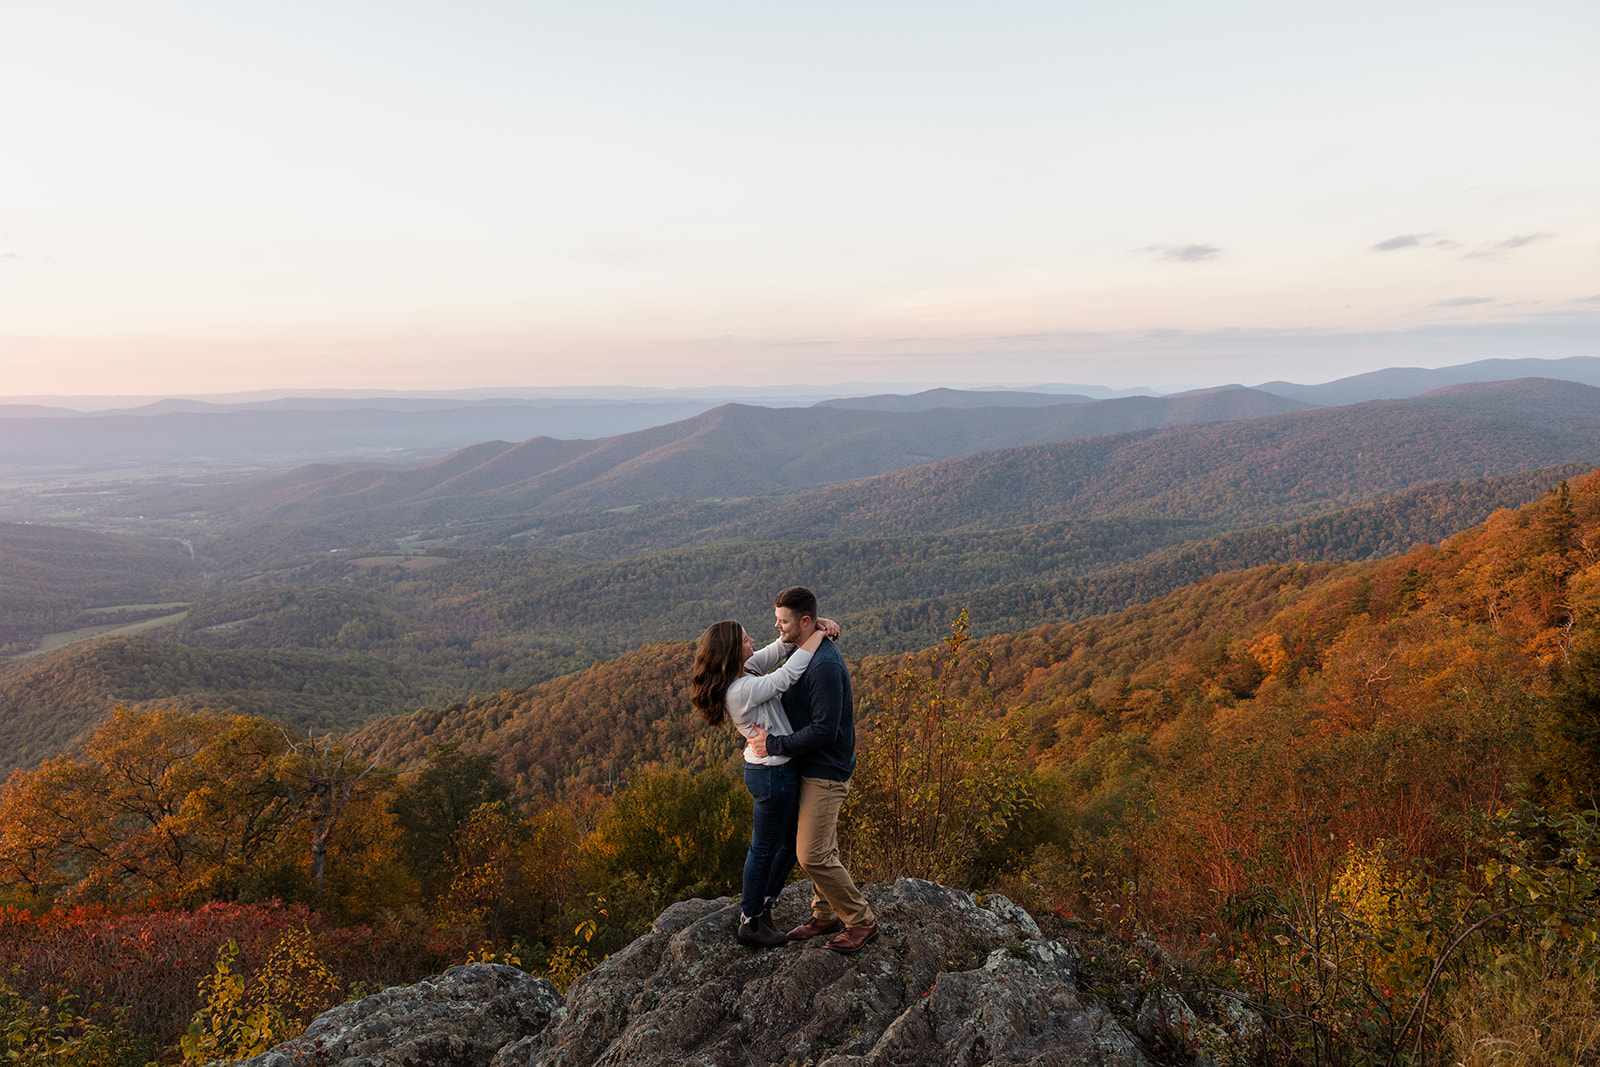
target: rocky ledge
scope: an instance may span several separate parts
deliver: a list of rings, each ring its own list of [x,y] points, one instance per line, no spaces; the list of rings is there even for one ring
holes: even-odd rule
[[[830,952],[819,940],[754,951],[734,941],[737,902],[688,900],[668,908],[645,934],[573,984],[563,1001],[548,982],[505,967],[471,963],[412,986],[385,991],[326,1012],[300,1037],[248,1062],[253,1067],[285,1067],[298,1063],[338,1063],[370,1067],[517,1067],[807,1065],[814,1067],[941,1067],[1000,1064],[1040,1067],[1145,1067],[1148,1048],[1160,1048],[1163,1058],[1215,1063],[1242,1059],[1260,1035],[1250,1019],[1223,1006],[1198,1014],[1178,996],[1146,995],[1128,1027],[1080,986],[1076,956],[1069,947],[1044,938],[1031,915],[1002,896],[977,897],[929,882],[906,879],[865,888],[881,924],[878,938],[853,957]],[[779,919],[798,923],[809,915],[810,885],[803,881],[786,890],[775,911]]]
[[[349,1067],[432,1067],[436,1065],[487,1065],[498,1051],[521,1038],[542,1032],[561,1009],[562,998],[549,981],[508,966],[474,963],[456,967],[410,986],[394,987],[339,1006],[317,1017],[298,1038],[243,1062],[251,1067],[302,1067],[325,1064]]]

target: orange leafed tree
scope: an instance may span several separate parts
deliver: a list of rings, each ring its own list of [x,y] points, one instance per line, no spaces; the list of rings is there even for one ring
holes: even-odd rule
[[[213,900],[286,894],[300,884],[350,798],[349,782],[328,784],[328,768],[305,754],[304,745],[273,722],[248,716],[194,715],[167,710],[135,711],[119,708],[85,743],[82,755],[58,756],[35,771],[15,773],[0,792],[0,884],[31,894],[41,901],[186,906]],[[310,826],[311,848],[307,849],[303,824]]]

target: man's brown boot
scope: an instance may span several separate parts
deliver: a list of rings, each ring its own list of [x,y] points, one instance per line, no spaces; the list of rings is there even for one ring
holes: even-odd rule
[[[825,947],[834,951],[847,954],[857,952],[876,936],[878,932],[876,921],[865,925],[849,928],[826,942]]]
[[[787,935],[788,939],[794,941],[804,941],[817,936],[834,933],[844,928],[843,923],[836,918],[824,919],[814,917],[805,923],[789,931]]]

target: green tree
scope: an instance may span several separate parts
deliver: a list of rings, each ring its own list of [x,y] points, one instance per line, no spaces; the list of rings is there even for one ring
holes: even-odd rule
[[[1010,826],[1032,805],[1026,749],[1019,716],[1001,710],[983,678],[987,664],[964,655],[970,633],[967,615],[963,609],[942,646],[923,656],[907,656],[900,664],[883,670],[868,712],[869,733],[861,749],[842,830],[857,876],[872,878],[915,876],[957,885],[967,884],[979,873],[987,850],[1005,837]],[[976,677],[977,685],[969,692],[964,685]]]
[[[403,787],[391,803],[400,831],[400,857],[415,874],[427,895],[436,896],[445,890],[453,876],[461,835],[470,818],[482,805],[511,800],[512,788],[494,775],[494,756],[487,752],[474,755],[462,754],[459,742],[429,745],[426,765],[411,784]]]
[[[717,896],[738,890],[751,826],[751,800],[744,786],[719,769],[692,775],[679,769],[639,773],[614,799],[585,843],[598,895],[607,900],[614,931],[630,939],[665,903],[696,896]]]
[[[1557,807],[1600,807],[1600,708],[1600,639],[1586,633],[1561,671],[1555,690],[1545,704],[1539,723],[1539,745],[1530,758],[1530,779],[1537,799]]]
[[[530,826],[505,800],[481,803],[470,816],[457,835],[451,880],[440,898],[436,917],[441,923],[470,925],[481,930],[494,952],[501,950],[509,922],[535,878],[531,869]]]

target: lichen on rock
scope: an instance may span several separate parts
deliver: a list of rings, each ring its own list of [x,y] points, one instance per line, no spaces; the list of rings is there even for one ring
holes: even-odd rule
[[[733,941],[738,906],[730,902],[686,901],[664,912],[651,931],[577,982],[568,993],[566,1016],[543,1032],[503,1049],[493,1067],[587,1067],[591,1065],[782,1064],[848,1067],[900,1064],[1072,1064],[1140,1067],[1145,1061],[1134,1039],[1105,1012],[1077,995],[1074,956],[1063,946],[1044,940],[1031,915],[1001,895],[982,898],[926,881],[904,879],[865,890],[879,918],[880,936],[857,955],[845,956],[826,950],[821,939],[755,952]],[[800,883],[787,889],[777,907],[779,919],[797,924],[809,916],[810,883]]]
[[[727,899],[682,901],[664,910],[647,932],[573,983],[563,1001],[547,982],[507,967],[473,963],[404,989],[390,990],[327,1012],[297,1040],[250,1061],[251,1067],[327,1062],[364,1067],[598,1067],[605,1064],[632,1067],[745,1067],[750,1064],[825,1067],[974,1067],[983,1063],[1040,1067],[1149,1067],[1139,1035],[1124,1026],[1079,980],[1079,960],[1072,948],[1044,938],[1032,916],[1002,895],[977,896],[926,881],[904,879],[863,888],[879,918],[879,936],[854,956],[831,952],[820,939],[755,950],[735,941],[738,902]],[[801,881],[786,890],[774,908],[781,926],[809,918],[810,883]],[[1183,1011],[1153,1004],[1146,1027],[1163,1027]]]
[[[299,1037],[243,1062],[243,1067],[296,1067],[301,1064],[329,1063],[352,1067],[486,1067],[500,1049],[530,1034],[541,1032],[561,1009],[561,998],[549,981],[504,965],[475,963],[454,967],[414,985],[388,989],[333,1008],[317,1017]]]

